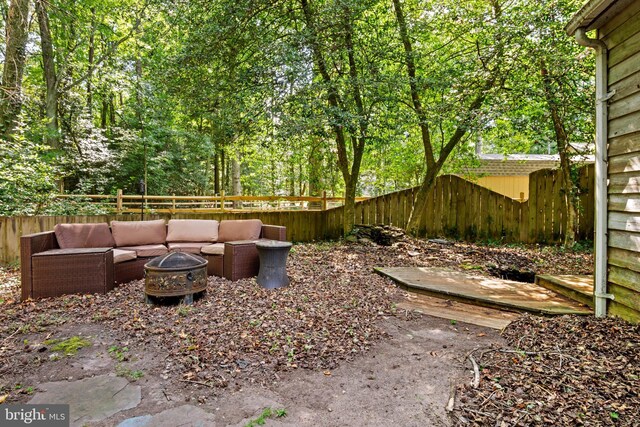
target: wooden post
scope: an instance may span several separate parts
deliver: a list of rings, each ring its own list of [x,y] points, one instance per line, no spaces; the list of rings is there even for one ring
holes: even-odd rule
[[[322,200],[322,210],[327,210],[327,195],[326,190],[323,191]]]
[[[524,202],[524,192],[520,192],[520,202]]]
[[[172,200],[172,214],[175,213],[176,207],[176,200],[174,197]],[[175,197],[175,193],[174,193],[171,195]]]
[[[220,207],[223,212],[225,209],[225,191],[223,190],[221,190],[220,195],[221,199],[220,200]]]
[[[116,210],[117,214],[118,214],[122,213],[123,207],[123,190],[118,188],[117,193]]]

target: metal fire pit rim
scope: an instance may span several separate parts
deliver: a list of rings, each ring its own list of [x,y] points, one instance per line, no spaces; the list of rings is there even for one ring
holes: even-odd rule
[[[196,264],[187,266],[167,267],[163,267],[162,265],[154,266],[149,264],[155,261],[158,257],[151,260],[144,265],[145,270],[167,272],[179,272],[188,270],[195,269],[207,266],[208,262],[206,258],[201,257],[197,255],[186,252],[170,252],[160,257],[164,257],[163,261],[171,255],[177,253],[181,253],[188,256],[193,260],[200,263]]]
[[[204,267],[206,267],[208,262],[206,262],[199,265],[186,267],[176,267],[172,268],[160,267],[147,267],[145,264],[145,269],[150,271],[169,272],[183,272]]]

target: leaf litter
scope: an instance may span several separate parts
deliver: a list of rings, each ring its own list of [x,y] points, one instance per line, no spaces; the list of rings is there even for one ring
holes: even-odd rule
[[[540,426],[544,425],[563,426],[639,426],[640,419],[640,327],[615,318],[598,319],[592,316],[565,316],[550,318],[523,315],[504,329],[502,333],[508,346],[474,350],[477,362],[481,367],[479,387],[475,388],[467,384],[460,387],[459,405],[456,414],[456,425],[507,426]]]
[[[240,386],[243,381],[266,384],[277,379],[279,372],[298,369],[311,369],[330,374],[340,363],[364,353],[386,335],[377,321],[386,316],[407,316],[406,312],[396,312],[394,303],[404,295],[389,280],[374,273],[373,266],[445,266],[464,269],[469,265],[476,266],[474,273],[490,275],[493,267],[500,266],[549,273],[589,273],[592,262],[591,254],[536,246],[494,247],[458,242],[447,245],[407,237],[390,247],[382,247],[368,242],[350,243],[327,242],[295,245],[289,258],[287,269],[291,282],[289,287],[276,290],[265,290],[256,285],[255,279],[245,279],[234,282],[215,277],[209,277],[208,291],[190,307],[170,305],[148,305],[144,303],[142,280],[120,285],[106,295],[74,295],[19,303],[18,271],[0,270],[2,282],[14,284],[4,286],[0,300],[0,394],[10,393],[15,383],[21,383],[24,373],[51,362],[42,352],[42,342],[54,332],[59,335],[78,325],[94,325],[106,330],[111,340],[110,345],[129,348],[131,353],[145,351],[164,355],[164,363],[158,374],[170,381],[191,383],[195,387],[211,387]],[[25,400],[25,395],[11,394],[8,401]]]

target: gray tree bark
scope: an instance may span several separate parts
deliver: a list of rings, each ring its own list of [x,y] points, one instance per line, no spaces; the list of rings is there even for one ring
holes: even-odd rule
[[[58,131],[58,101],[57,78],[55,67],[54,54],[49,22],[48,14],[44,0],[35,0],[35,8],[39,25],[43,63],[44,76],[46,87],[46,99],[45,106],[47,125],[47,135],[46,139],[52,146],[57,148],[59,144]]]
[[[26,45],[28,33],[29,13],[29,0],[12,0],[10,4],[6,24],[6,36],[5,59],[2,78],[2,87],[0,91],[0,132],[4,137],[9,138],[13,135],[22,106],[22,81],[26,57]]]

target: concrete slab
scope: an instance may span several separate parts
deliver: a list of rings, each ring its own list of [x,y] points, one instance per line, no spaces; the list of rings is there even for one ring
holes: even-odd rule
[[[524,311],[549,315],[572,314],[591,314],[591,310],[584,305],[559,295],[552,291],[533,284],[480,276],[444,268],[410,267],[391,267],[387,268],[376,268],[377,272],[394,280],[402,287],[409,290],[441,298],[451,299],[494,308],[523,312]]]
[[[112,375],[103,375],[75,381],[64,381],[44,383],[38,386],[41,391],[36,393],[29,403],[34,404],[70,404],[70,410],[71,426],[82,426],[87,423],[102,420],[118,412],[136,407],[141,402],[141,391],[139,386],[130,384],[126,379]]]
[[[209,413],[198,407],[191,405],[185,405],[166,410],[154,415],[148,415],[131,418],[124,421],[117,425],[117,427],[173,427],[177,426],[184,427],[212,427],[216,425],[215,419],[213,414]]]

